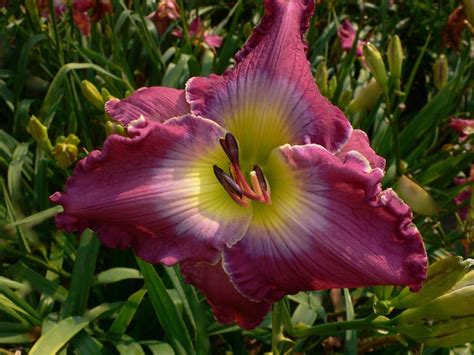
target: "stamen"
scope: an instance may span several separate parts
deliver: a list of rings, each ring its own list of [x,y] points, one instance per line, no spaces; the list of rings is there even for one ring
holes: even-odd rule
[[[235,138],[230,132],[227,132],[224,139],[219,140],[222,147],[232,164],[239,164],[239,153],[237,140]]]
[[[265,203],[269,205],[271,204],[271,192],[269,184],[268,184],[266,179],[262,170],[258,165],[254,165],[253,170],[254,168],[253,172],[255,172],[255,175],[258,182],[258,186],[259,186],[262,192],[263,198]],[[251,184],[254,184],[253,180]]]
[[[265,177],[262,170],[258,165],[254,165],[253,170],[253,172],[254,170],[260,186],[263,191],[267,191],[267,185]]]
[[[235,202],[244,207],[249,207],[249,202],[243,195],[243,193],[239,185],[228,175],[220,168],[216,165],[213,165],[213,170],[216,177],[221,184],[229,195]]]
[[[229,132],[223,137],[219,141],[223,149],[230,161],[229,174],[227,174],[220,168],[216,165],[213,166],[215,175],[220,183],[232,198],[239,204],[243,206],[249,206],[249,200],[259,201],[267,204],[271,204],[269,187],[262,170],[258,165],[254,165],[254,170],[250,174],[251,187],[239,165],[239,153],[237,139]]]
[[[251,185],[252,183],[253,190],[258,197],[264,196],[258,180],[257,175],[255,171],[251,171],[250,173]]]
[[[229,193],[236,194],[240,198],[243,196],[242,191],[239,185],[228,175],[220,168],[216,165],[213,166],[214,173],[216,177],[218,180]]]

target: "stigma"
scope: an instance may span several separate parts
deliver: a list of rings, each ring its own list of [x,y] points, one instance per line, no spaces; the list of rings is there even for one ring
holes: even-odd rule
[[[215,164],[213,167],[214,173],[217,179],[232,199],[238,204],[244,207],[249,207],[251,201],[255,201],[270,205],[271,203],[271,193],[269,185],[262,170],[258,165],[254,165],[252,170],[249,173],[250,184],[246,179],[245,175],[240,166],[239,157],[239,150],[237,141],[233,135],[228,132],[225,137],[220,139],[220,143],[230,162],[228,174]]]

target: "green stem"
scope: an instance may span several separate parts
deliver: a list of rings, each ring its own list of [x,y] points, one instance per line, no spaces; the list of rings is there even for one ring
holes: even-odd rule
[[[403,169],[402,164],[399,133],[398,120],[399,112],[398,108],[394,114],[392,114],[392,109],[391,102],[388,90],[385,90],[386,109],[388,112],[390,125],[392,133],[393,143],[394,147],[394,151],[396,162],[396,173],[397,177],[403,175]]]
[[[189,33],[187,18],[183,0],[178,0],[178,5],[180,10],[181,20],[181,24],[183,28],[183,37],[187,46],[190,48],[191,46],[191,39]],[[197,13],[196,16],[198,16]]]
[[[61,68],[65,63],[64,54],[61,41],[59,35],[57,27],[56,16],[54,4],[54,0],[49,0],[48,2],[49,10],[49,14],[51,19],[51,23],[53,32],[54,40],[55,44],[57,47],[60,64]]]
[[[295,330],[293,335],[299,338],[303,338],[316,335],[329,334],[335,333],[348,330],[376,329],[393,330],[391,319],[390,321],[378,322],[374,323],[375,315],[372,315],[365,318],[355,320],[339,322],[318,325],[307,329],[301,330]]]
[[[400,143],[399,134],[399,130],[397,120],[393,119],[390,119],[390,124],[392,132],[394,144],[394,149],[396,161],[396,175],[399,176],[403,175],[403,168],[401,162],[402,162],[401,157]]]
[[[24,260],[26,264],[31,264],[42,267],[55,273],[63,277],[69,278],[71,275],[65,271],[57,268],[51,265],[35,256],[19,251],[12,247],[6,246],[2,246],[2,256],[13,256],[18,258]]]
[[[278,344],[279,344],[283,337],[282,317],[283,311],[283,301],[278,301],[280,302],[275,303],[273,307],[272,314],[272,351],[273,355],[279,355],[280,353],[278,348]]]

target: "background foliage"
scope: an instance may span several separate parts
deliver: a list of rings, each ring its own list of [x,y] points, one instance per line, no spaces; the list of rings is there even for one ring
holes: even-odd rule
[[[92,24],[89,36],[84,36],[74,23],[72,8],[62,14],[40,10],[34,0],[22,2],[0,3],[0,73],[0,220],[0,353],[13,353],[18,350],[35,354],[71,353],[150,354],[262,353],[272,348],[271,314],[255,331],[242,331],[238,326],[226,326],[216,323],[205,300],[196,290],[184,283],[178,269],[150,265],[134,257],[130,251],[109,250],[103,247],[91,231],[85,231],[81,237],[56,230],[52,217],[59,211],[48,202],[48,195],[62,188],[74,162],[95,148],[100,148],[107,134],[121,131],[105,115],[101,108],[107,97],[123,98],[141,86],[159,85],[182,88],[189,77],[224,72],[233,62],[233,55],[243,44],[263,12],[262,1],[245,0],[178,1],[181,16],[161,35],[148,16],[158,5],[152,0],[112,1],[114,11]],[[473,182],[461,185],[455,183],[455,177],[468,177],[473,159],[472,136],[462,140],[449,125],[451,117],[468,117],[473,111],[472,33],[462,19],[458,38],[452,27],[447,26],[449,14],[460,4],[456,1],[341,1],[319,1],[308,33],[309,57],[317,81],[325,94],[348,115],[353,125],[367,132],[376,151],[387,159],[386,187],[394,186],[415,211],[415,222],[422,233],[431,261],[451,255],[473,257],[473,213],[461,214],[461,209],[472,208],[474,197],[457,206],[452,200],[461,192],[472,188]],[[449,347],[422,345],[389,322],[401,311],[390,307],[390,300],[400,292],[387,287],[299,293],[277,304],[275,312],[281,312],[282,329],[273,329],[273,351],[299,353],[339,352],[416,353],[437,354],[449,353]],[[360,91],[368,82],[370,74],[354,51],[342,52],[336,29],[346,17],[358,26],[357,36],[362,40],[370,40],[381,52],[387,65],[386,51],[391,36],[397,34],[403,46],[404,58],[400,87],[391,79],[386,94],[367,94]],[[198,15],[203,19],[206,31],[223,37],[223,44],[215,51],[188,34],[189,22]],[[433,66],[442,53],[446,56],[448,73],[439,86]],[[183,28],[183,39],[172,35],[172,28]],[[375,316],[386,316],[376,328],[372,322]],[[47,127],[48,141],[38,122]],[[469,353],[470,345],[455,351]],[[344,319],[346,326],[333,326]],[[371,319],[358,324],[353,319]],[[457,47],[449,42],[458,39]]]

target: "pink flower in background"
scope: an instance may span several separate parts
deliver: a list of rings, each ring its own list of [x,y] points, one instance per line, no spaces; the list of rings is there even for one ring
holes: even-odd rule
[[[469,202],[471,200],[472,188],[472,184],[474,184],[474,165],[472,165],[470,171],[470,176],[466,178],[455,178],[454,182],[458,185],[467,185],[466,189],[464,189],[453,199],[454,203],[458,206],[462,206],[459,210],[459,214],[462,220],[466,220],[471,206]],[[456,131],[459,135],[459,141],[462,142],[466,140],[470,135],[474,134],[474,119],[464,119],[452,118],[449,126]]]
[[[87,11],[94,6],[95,0],[73,0],[73,1],[72,5],[75,10],[83,12]]]
[[[157,6],[157,10],[148,15],[148,18],[154,23],[157,30],[161,35],[165,33],[171,23],[174,22],[180,18],[179,12],[179,8],[175,0],[161,0]]]
[[[356,31],[353,25],[350,21],[346,19],[342,23],[337,32],[341,43],[341,45],[344,51],[349,52],[351,51],[353,44],[356,38]],[[355,54],[359,57],[363,57],[363,46],[368,42],[359,40],[358,41]]]
[[[465,140],[468,136],[474,134],[474,119],[466,119],[452,118],[449,126],[457,132],[459,133],[459,138],[461,142]]]
[[[467,218],[470,207],[469,202],[471,198],[472,188],[469,186],[458,194],[453,200],[456,206],[462,206],[458,211],[459,215],[462,220],[466,220]],[[460,185],[469,184],[473,183],[472,178],[455,178],[455,183]]]
[[[472,165],[470,171],[470,176],[466,178],[455,178],[455,184],[460,185],[466,185],[466,188],[457,195],[454,199],[454,203],[458,206],[464,206],[459,210],[459,214],[462,220],[466,220],[470,209],[471,208],[470,203],[472,192],[472,186],[474,183],[474,165]]]
[[[201,20],[198,16],[191,23],[189,27],[189,36],[193,39],[193,43],[196,45],[202,42],[208,45],[212,49],[214,50],[222,45],[222,39],[219,35],[209,34],[207,30],[205,29]],[[175,29],[171,32],[174,36],[181,38],[183,37],[183,31],[180,29]]]
[[[72,0],[72,14],[74,23],[84,36],[90,35],[91,21],[88,10],[93,9],[92,14],[92,22],[99,22],[105,14],[112,12],[113,8],[111,0]],[[54,5],[56,16],[62,16],[68,9],[66,0],[54,0]],[[37,3],[42,17],[47,18],[49,17],[48,2],[47,0],[42,0]]]
[[[408,286],[417,291],[425,278],[427,258],[420,234],[412,221],[410,208],[390,189],[382,191],[381,184],[385,161],[372,150],[365,132],[353,129],[344,114],[321,95],[315,84],[306,55],[307,46],[304,38],[315,3],[305,0],[266,0],[265,15],[244,46],[235,56],[236,66],[222,75],[190,78],[184,91],[162,87],[143,88],[124,100],[111,100],[106,105],[107,114],[127,128],[128,137],[113,135],[106,140],[102,151],[95,150],[78,163],[63,192],[51,195],[51,201],[62,205],[65,211],[56,217],[57,226],[67,231],[80,231],[88,227],[96,230],[105,246],[116,248],[133,248],[136,254],[149,262],[170,265],[180,263],[185,279],[200,289],[208,300],[217,319],[225,323],[237,322],[243,328],[253,328],[259,324],[273,303],[285,295],[307,290],[391,284]]]

